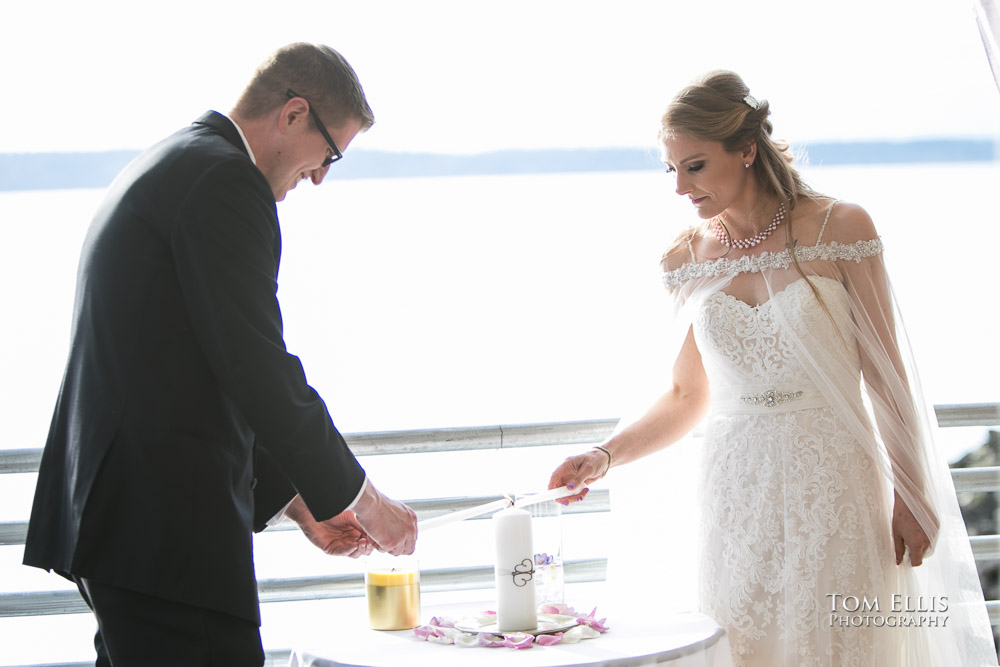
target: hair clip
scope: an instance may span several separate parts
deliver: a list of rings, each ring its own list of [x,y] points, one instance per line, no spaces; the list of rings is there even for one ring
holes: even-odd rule
[[[742,99],[746,104],[755,110],[759,110],[760,104],[756,98],[749,94],[748,94]]]

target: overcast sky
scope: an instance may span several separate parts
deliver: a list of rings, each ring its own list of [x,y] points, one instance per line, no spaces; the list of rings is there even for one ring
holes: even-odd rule
[[[1000,136],[1000,96],[992,80],[969,0],[839,0],[822,4],[797,0],[618,0],[600,3],[577,0],[434,1],[310,0],[295,3],[215,0],[144,3],[127,0],[4,2],[0,39],[0,152],[70,151],[144,147],[192,120],[208,107],[226,112],[257,64],[275,47],[298,40],[325,42],[343,53],[359,73],[378,122],[355,146],[369,149],[469,153],[511,148],[650,146],[659,114],[676,90],[705,70],[722,67],[739,71],[757,97],[770,99],[777,136],[794,141],[833,139]]]

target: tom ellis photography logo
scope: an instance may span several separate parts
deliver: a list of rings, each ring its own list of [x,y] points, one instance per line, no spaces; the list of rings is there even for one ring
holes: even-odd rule
[[[827,594],[830,614],[830,627],[946,627],[948,620],[948,596],[911,596],[894,594],[888,599],[881,599],[877,596],[873,597],[836,594]]]

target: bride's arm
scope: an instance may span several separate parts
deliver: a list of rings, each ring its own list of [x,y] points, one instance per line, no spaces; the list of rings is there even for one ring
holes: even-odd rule
[[[599,447],[568,458],[556,468],[550,479],[549,489],[569,485],[575,489],[581,489],[580,493],[563,499],[570,502],[582,499],[587,493],[586,486],[602,478],[611,467],[630,462],[660,450],[679,440],[701,420],[709,404],[709,385],[694,338],[690,328],[674,364],[672,388],[658,399],[642,417],[610,438]]]
[[[860,260],[843,262],[845,283],[853,303],[852,308],[857,331],[862,374],[872,406],[874,417],[888,456],[895,494],[892,521],[892,534],[897,564],[902,561],[904,551],[909,548],[911,564],[919,565],[936,537],[938,521],[926,490],[926,466],[921,418],[911,387],[897,332],[891,289],[881,256],[877,255]],[[873,224],[865,211],[859,207],[850,207],[838,227],[851,238],[878,238]]]

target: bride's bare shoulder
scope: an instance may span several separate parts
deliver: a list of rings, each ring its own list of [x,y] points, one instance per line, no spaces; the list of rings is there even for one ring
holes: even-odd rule
[[[869,240],[877,238],[878,234],[871,216],[862,206],[851,202],[838,201],[830,204],[832,208],[824,216],[825,221],[823,237],[823,241],[830,242],[851,243],[861,240]]]

